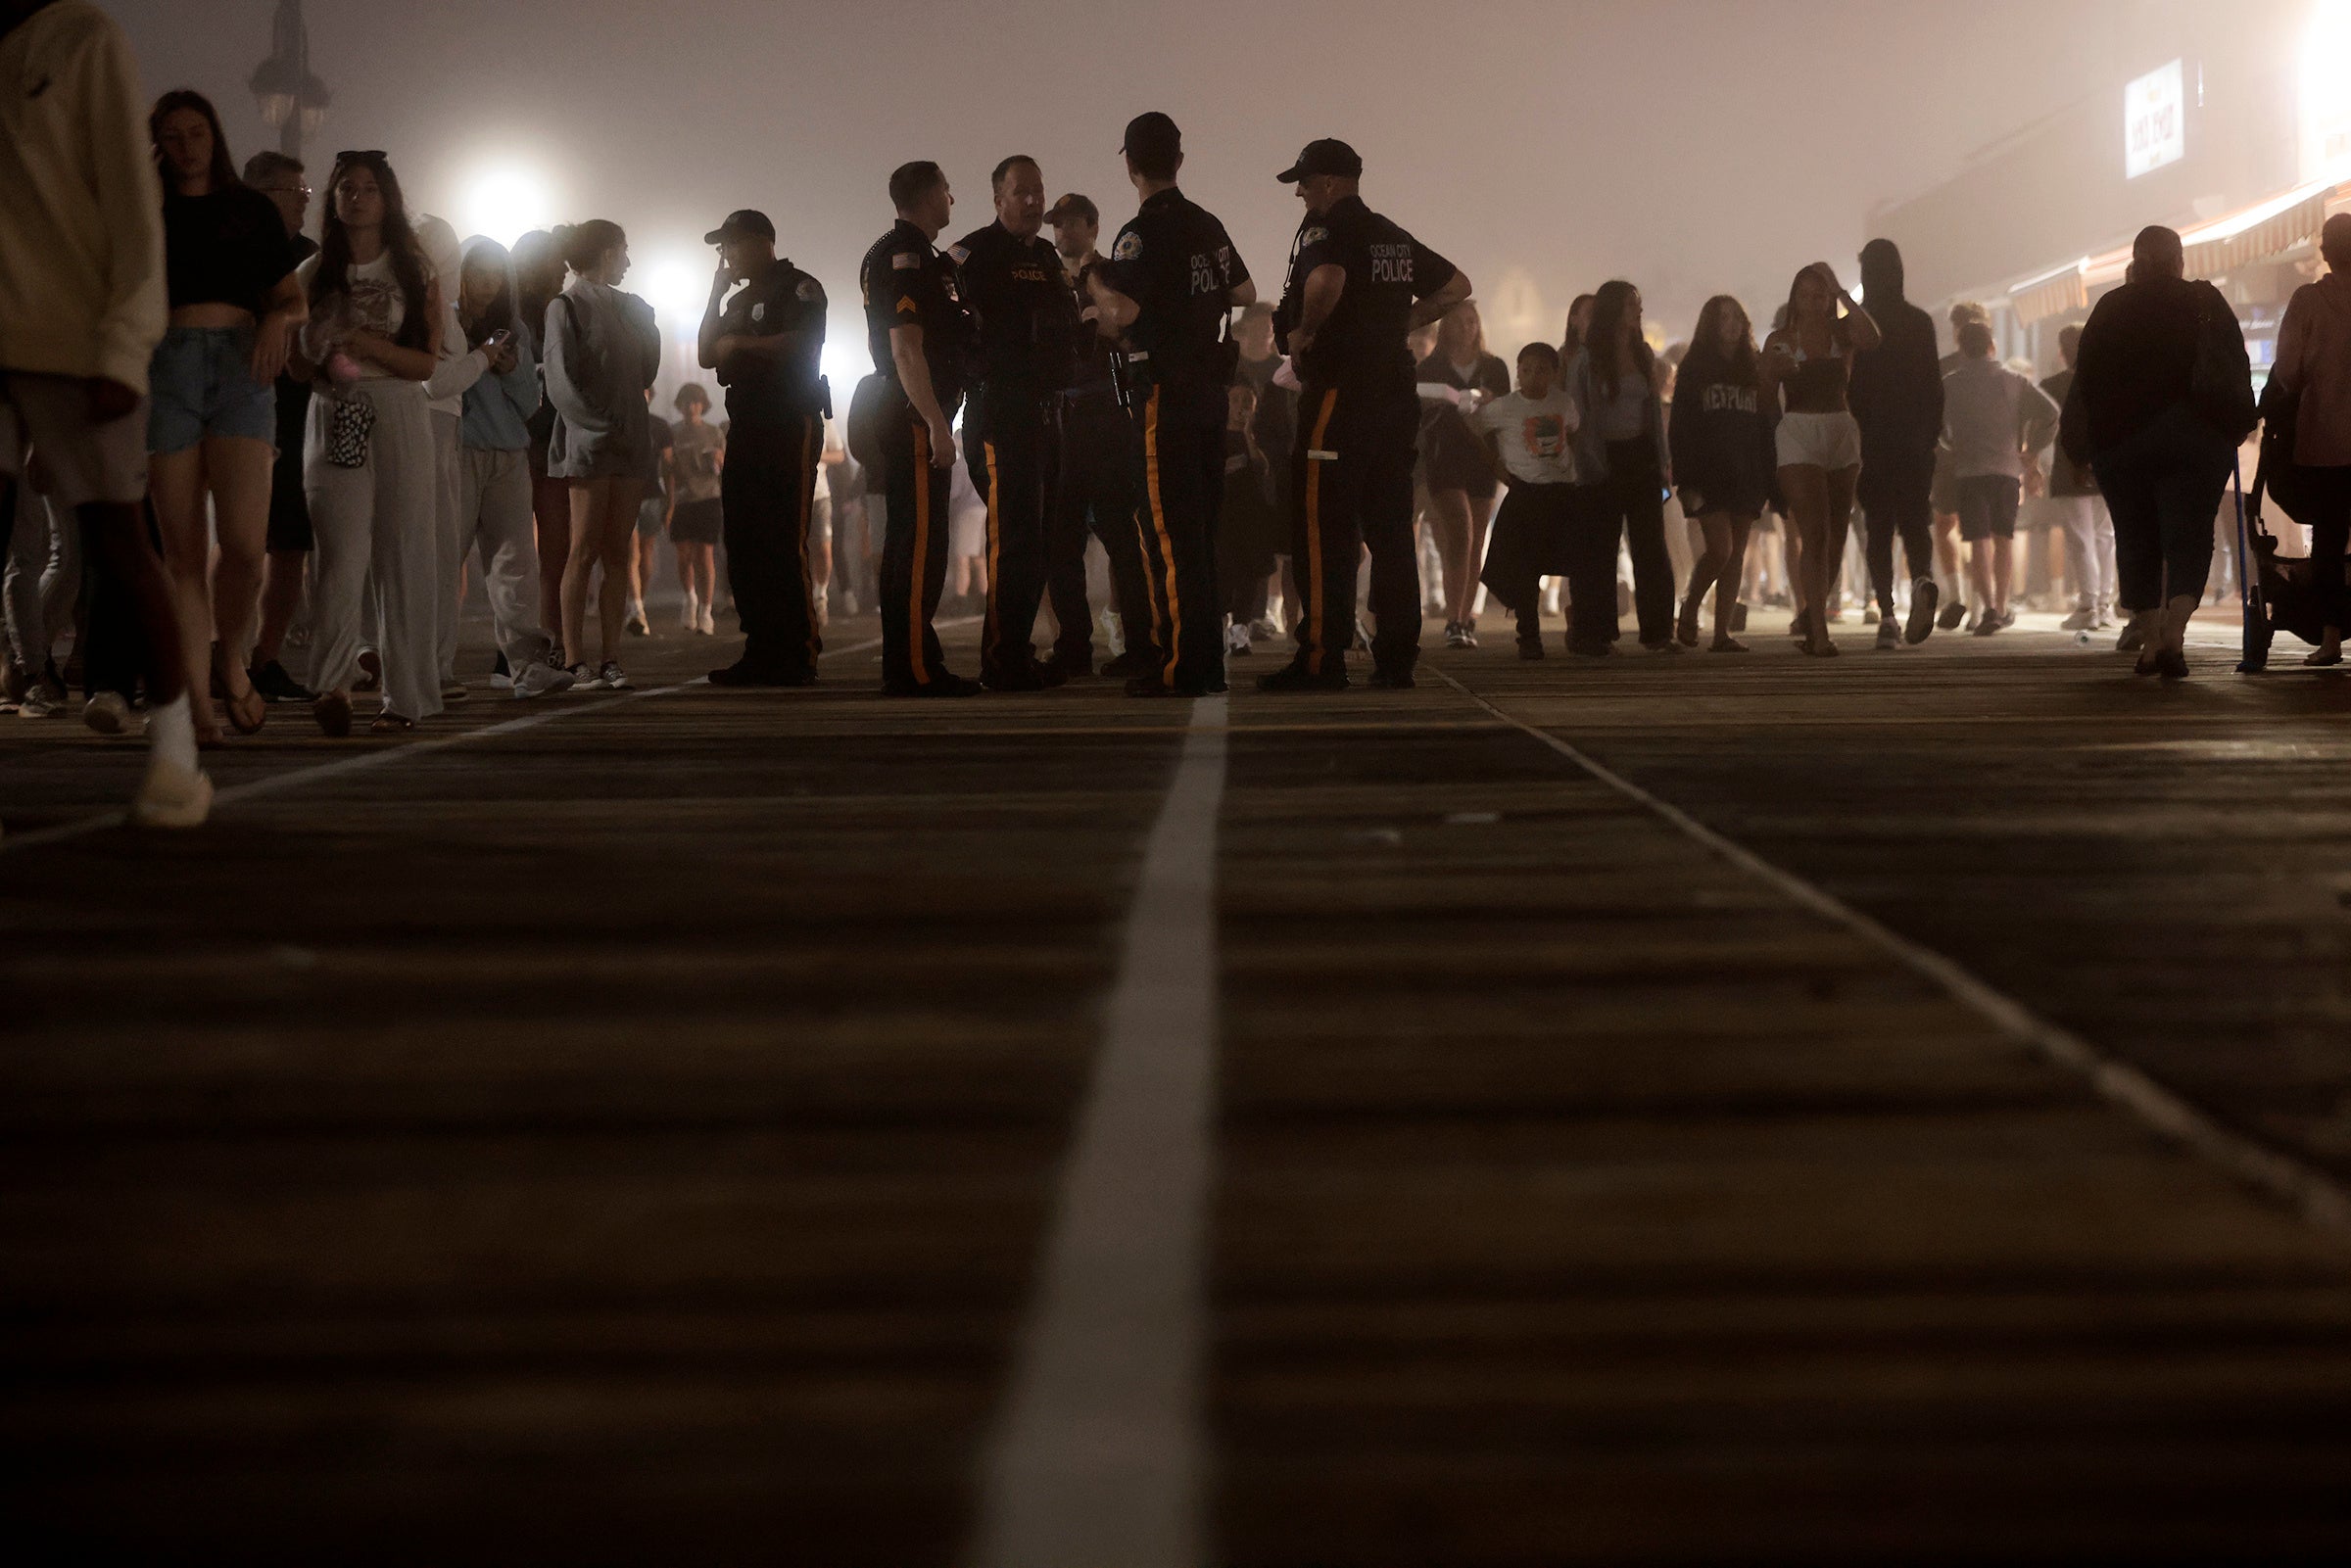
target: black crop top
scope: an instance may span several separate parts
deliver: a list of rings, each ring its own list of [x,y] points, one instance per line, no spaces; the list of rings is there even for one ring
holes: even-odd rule
[[[230,304],[261,314],[271,289],[293,271],[301,259],[274,204],[264,194],[242,185],[196,197],[168,193],[164,202],[168,302],[171,309],[210,303]]]

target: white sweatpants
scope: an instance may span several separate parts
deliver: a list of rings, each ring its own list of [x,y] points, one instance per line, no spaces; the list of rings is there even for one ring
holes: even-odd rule
[[[518,672],[531,661],[554,659],[551,635],[535,621],[532,611],[539,594],[539,565],[532,509],[531,477],[525,451],[463,448],[459,451],[457,562],[461,565],[468,552],[478,549],[482,566],[482,579],[493,618],[495,638],[510,668]],[[442,626],[440,654],[445,679],[454,676],[456,645],[456,618],[453,612]]]
[[[442,711],[437,657],[439,469],[422,383],[373,377],[355,384],[345,396],[365,396],[376,408],[365,462],[356,469],[328,462],[326,446],[336,399],[322,394],[312,400],[306,432],[305,484],[315,535],[313,634],[310,685],[319,691],[350,689],[360,642],[363,598],[373,607],[382,668],[383,711],[416,721]]]
[[[2063,528],[2069,574],[2076,594],[2077,608],[2093,609],[2114,604],[2118,590],[2114,530],[2107,505],[2102,496],[2051,497],[2046,502],[2056,514]]]

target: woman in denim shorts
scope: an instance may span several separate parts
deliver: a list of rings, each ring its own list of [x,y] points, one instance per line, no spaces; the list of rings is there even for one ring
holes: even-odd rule
[[[179,90],[158,100],[148,125],[163,185],[169,324],[151,360],[150,487],[177,605],[200,744],[217,742],[220,732],[203,684],[210,669],[227,693],[229,721],[243,734],[260,729],[267,709],[246,670],[258,623],[276,433],[274,382],[307,308],[294,271],[300,256],[274,204],[237,179],[213,106],[199,94]],[[205,502],[209,494],[217,530],[218,563],[213,570]]]

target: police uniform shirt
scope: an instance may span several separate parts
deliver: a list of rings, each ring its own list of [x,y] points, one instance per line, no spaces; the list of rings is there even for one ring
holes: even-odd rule
[[[1113,391],[1112,345],[1088,314],[1094,308],[1088,281],[1104,263],[1098,255],[1085,262],[1074,277],[1064,268],[1079,323],[1080,336],[1071,389],[1109,398]]]
[[[961,298],[977,323],[977,378],[989,389],[1037,396],[1070,386],[1075,374],[1079,332],[1078,315],[1057,249],[1043,237],[1016,238],[998,222],[972,233],[947,250],[958,268]]]
[[[1122,228],[1103,266],[1105,283],[1136,304],[1139,312],[1125,334],[1133,351],[1150,356],[1149,367],[1155,376],[1210,370],[1229,313],[1231,291],[1251,277],[1221,221],[1172,187],[1145,199],[1136,215]]]
[[[718,373],[730,420],[748,424],[771,423],[819,410],[822,405],[818,383],[827,303],[825,292],[817,280],[780,258],[761,275],[745,283],[723,307],[718,323],[722,335],[763,338],[795,331],[809,334],[790,355],[737,355]]]
[[[1305,280],[1321,265],[1337,265],[1346,273],[1343,293],[1299,367],[1301,378],[1322,384],[1383,380],[1410,388],[1415,372],[1407,343],[1414,304],[1447,285],[1456,275],[1457,267],[1396,224],[1370,210],[1359,196],[1348,196],[1302,228],[1282,309],[1283,319],[1293,321],[1303,305]]]
[[[860,267],[860,285],[872,358],[878,371],[894,383],[898,379],[889,342],[890,331],[899,325],[923,328],[925,358],[939,405],[950,413],[961,393],[970,337],[970,318],[960,300],[952,263],[914,223],[901,219],[867,251]]]

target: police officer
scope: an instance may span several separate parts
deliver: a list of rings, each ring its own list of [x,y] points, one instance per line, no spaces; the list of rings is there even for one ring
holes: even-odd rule
[[[960,696],[978,693],[981,685],[946,670],[933,621],[943,585],[948,549],[948,495],[955,454],[951,425],[972,342],[971,320],[958,296],[952,261],[933,245],[950,217],[953,198],[938,164],[923,161],[903,165],[891,173],[888,189],[898,219],[867,252],[859,268],[871,356],[883,390],[874,432],[881,451],[888,522],[879,576],[885,691],[896,696]]]
[[[1134,425],[1117,401],[1110,344],[1094,327],[1098,315],[1087,285],[1087,273],[1100,264],[1098,209],[1089,198],[1073,192],[1060,198],[1045,214],[1082,325],[1075,381],[1056,398],[1056,440],[1059,473],[1048,525],[1048,591],[1059,633],[1049,665],[1065,678],[1093,672],[1092,618],[1087,596],[1085,555],[1089,534],[1102,542],[1127,646],[1104,665],[1102,674],[1124,680],[1159,669],[1152,614],[1136,525]]]
[[[1041,237],[1045,190],[1034,159],[1018,154],[998,164],[991,178],[996,219],[948,248],[958,269],[961,298],[976,321],[976,387],[962,421],[966,459],[974,484],[986,503],[987,594],[982,651],[982,682],[996,690],[1035,690],[1067,680],[1060,666],[1039,666],[1032,637],[1046,583],[1047,494],[1057,466],[1052,444],[1053,399],[1074,380],[1080,321],[1053,243]]]
[[[808,556],[813,500],[830,393],[818,369],[825,331],[826,295],[819,281],[776,256],[774,224],[760,212],[741,209],[705,237],[721,254],[697,340],[698,359],[724,386],[730,423],[727,459],[721,478],[722,525],[731,581],[745,641],[739,661],[708,676],[718,686],[795,687],[813,684],[821,641]]]
[[[1418,410],[1408,334],[1469,296],[1469,282],[1455,266],[1365,204],[1358,192],[1363,161],[1345,142],[1326,139],[1311,142],[1279,179],[1296,184],[1306,211],[1275,325],[1302,384],[1292,466],[1292,568],[1301,602],[1296,659],[1259,682],[1269,691],[1339,689],[1349,685],[1346,658],[1354,638],[1356,566],[1364,545],[1372,552],[1373,686],[1412,688],[1420,627],[1420,593],[1413,530],[1413,480]]]
[[[1127,401],[1139,437],[1138,525],[1153,606],[1160,668],[1127,683],[1131,696],[1197,695],[1224,689],[1223,616],[1215,569],[1215,540],[1223,480],[1226,397],[1237,354],[1227,332],[1231,308],[1254,302],[1256,288],[1220,220],[1185,198],[1175,183],[1183,159],[1178,128],[1170,117],[1153,111],[1128,122],[1123,147],[1130,179],[1141,198],[1137,214],[1122,228],[1108,261],[1090,274],[1088,285],[1103,330],[1120,336],[1127,376]]]

